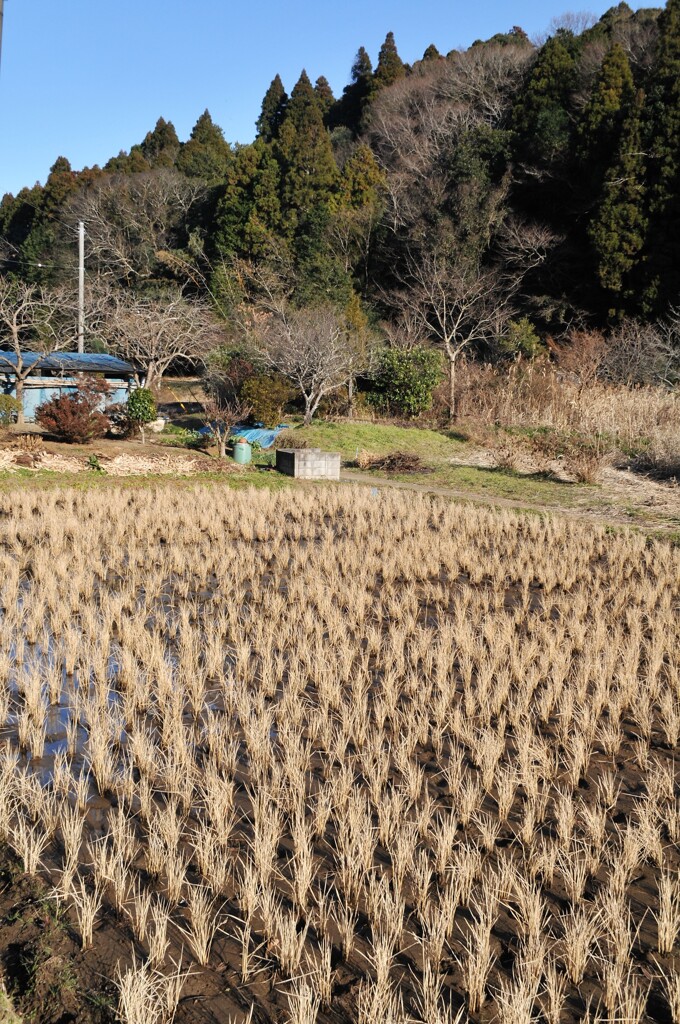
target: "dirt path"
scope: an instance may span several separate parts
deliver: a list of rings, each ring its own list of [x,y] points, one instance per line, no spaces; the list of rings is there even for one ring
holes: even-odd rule
[[[341,470],[341,481],[375,487],[388,487],[425,493],[489,506],[512,509],[520,511],[528,510],[596,523],[600,525],[633,528],[648,532],[673,534],[680,530],[680,507],[677,522],[662,521],[655,517],[632,516],[627,510],[617,504],[617,494],[604,490],[603,497],[612,499],[612,504],[602,510],[573,508],[557,505],[538,504],[534,502],[507,498],[493,495],[414,481],[399,481],[385,477],[370,475],[358,471]]]

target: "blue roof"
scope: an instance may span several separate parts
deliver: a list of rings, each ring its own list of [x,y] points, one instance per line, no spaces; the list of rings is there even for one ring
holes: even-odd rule
[[[22,352],[23,366],[31,366],[37,363],[36,369],[47,370],[69,373],[82,372],[97,372],[127,376],[134,373],[134,368],[130,363],[111,355],[94,353],[56,352],[46,355],[36,352]],[[17,366],[17,354],[12,350],[0,350],[0,374],[10,372]]]

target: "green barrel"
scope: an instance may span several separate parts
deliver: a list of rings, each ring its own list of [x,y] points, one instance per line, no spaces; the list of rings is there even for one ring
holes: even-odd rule
[[[234,461],[238,464],[244,465],[250,463],[252,458],[252,449],[250,444],[245,441],[239,441],[234,444],[233,449],[233,453]]]

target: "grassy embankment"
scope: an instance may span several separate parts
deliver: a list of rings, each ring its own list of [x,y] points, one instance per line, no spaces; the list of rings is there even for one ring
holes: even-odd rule
[[[560,482],[541,474],[522,474],[510,469],[483,468],[473,465],[453,464],[451,460],[463,460],[472,453],[474,446],[458,435],[422,428],[366,423],[335,423],[319,421],[308,427],[298,426],[294,428],[295,436],[310,446],[340,452],[345,466],[355,461],[362,450],[381,457],[398,450],[419,456],[428,470],[422,473],[391,474],[390,478],[396,481],[420,482],[429,489],[450,489],[536,504],[570,507],[584,500],[591,502],[596,499],[597,487]],[[367,476],[382,476],[380,472],[365,471]]]

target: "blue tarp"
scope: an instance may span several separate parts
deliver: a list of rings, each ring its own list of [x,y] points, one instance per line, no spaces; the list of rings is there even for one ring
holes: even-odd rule
[[[256,442],[264,449],[270,448],[274,443],[279,434],[285,429],[289,429],[287,424],[280,424],[277,428],[271,429],[266,429],[262,427],[254,427],[236,426],[231,429],[230,435],[244,438],[251,443]],[[200,429],[199,433],[203,435],[211,434],[212,430],[208,425]]]
[[[233,428],[231,432],[232,436],[237,436],[242,437],[251,443],[256,442],[264,449],[270,448],[274,443],[279,434],[287,427],[284,423],[273,429],[267,429],[260,427],[253,427],[253,428],[237,426]]]

